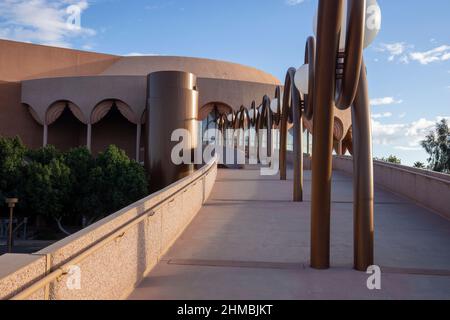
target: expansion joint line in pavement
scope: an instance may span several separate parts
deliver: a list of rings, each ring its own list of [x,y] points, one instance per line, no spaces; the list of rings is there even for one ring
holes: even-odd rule
[[[309,269],[305,263],[293,263],[273,262],[251,261],[220,260],[183,259],[167,259],[160,261],[170,265],[187,266],[210,267],[235,268],[269,269],[290,270],[304,270]],[[450,277],[450,270],[443,270],[425,269],[413,268],[391,267],[381,267],[382,272],[388,274],[401,274],[408,275],[429,276]],[[343,269],[344,268],[352,268],[349,264],[348,266],[336,266],[335,268]]]

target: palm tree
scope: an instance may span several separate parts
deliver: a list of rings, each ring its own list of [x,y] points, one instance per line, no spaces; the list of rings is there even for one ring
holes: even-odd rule
[[[448,173],[450,173],[450,130],[447,119],[442,119],[436,126],[435,131],[426,136],[425,140],[422,141],[421,145],[430,156],[428,160],[429,166],[433,171]]]

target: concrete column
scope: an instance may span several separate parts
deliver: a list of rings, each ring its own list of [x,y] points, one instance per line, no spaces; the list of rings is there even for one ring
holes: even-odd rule
[[[148,76],[146,138],[145,165],[149,174],[151,191],[155,192],[191,174],[195,169],[192,158],[191,164],[174,164],[171,158],[172,151],[181,141],[171,142],[171,135],[177,129],[186,129],[190,134],[190,141],[183,141],[183,150],[187,150],[191,159],[198,142],[198,92],[196,88],[196,76],[190,73],[174,71],[154,72]]]
[[[140,123],[137,124],[136,137],[136,153],[135,159],[139,164],[140,158],[140,148],[141,136],[142,124]]]
[[[90,124],[87,124],[87,141],[86,146],[89,151],[91,151],[92,135],[92,124],[88,123]]]
[[[43,133],[43,147],[46,147],[48,144],[48,125],[46,124],[44,124]]]

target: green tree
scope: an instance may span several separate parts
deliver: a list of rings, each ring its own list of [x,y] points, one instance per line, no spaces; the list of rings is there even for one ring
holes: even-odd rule
[[[69,198],[66,204],[66,210],[70,212],[72,215],[81,217],[83,228],[91,222],[88,220],[92,218],[90,203],[91,192],[89,188],[89,184],[90,176],[95,164],[95,160],[89,150],[83,146],[79,148],[76,148],[69,151],[64,154],[65,164],[70,168],[70,181],[71,185]]]
[[[430,156],[428,159],[429,167],[434,171],[448,173],[450,173],[450,131],[447,119],[443,119],[437,123],[434,132],[430,132],[422,142],[421,145]]]
[[[45,165],[49,164],[52,160],[57,159],[58,159],[62,160],[63,156],[63,154],[53,146],[52,145],[48,145],[48,146],[35,150],[28,150],[26,154],[26,157],[27,161],[34,161]]]
[[[22,171],[24,163],[23,158],[27,149],[19,138],[8,138],[0,137],[0,201],[2,206],[6,197],[20,197],[20,183],[22,179]]]
[[[401,159],[400,159],[397,157],[393,155],[390,155],[390,156],[386,158],[384,157],[380,159],[375,159],[378,160],[389,163],[396,164],[401,164]]]
[[[136,201],[146,196],[148,192],[146,174],[141,165],[129,159],[125,152],[114,146],[109,147],[95,159],[87,148],[78,148],[62,153],[52,146],[48,146],[37,150],[27,150],[19,138],[0,138],[0,198],[7,196],[20,196],[20,206],[29,213],[38,216],[44,216],[55,221],[59,229],[66,234],[70,234],[63,226],[63,219],[70,216],[74,218],[82,217],[83,227]]]
[[[88,182],[88,187],[90,195],[87,200],[94,216],[100,218],[112,213],[146,196],[148,192],[147,180],[145,172],[142,166],[136,162],[128,158],[124,151],[114,146],[109,146],[106,151],[100,154],[95,162],[95,167],[91,170]]]
[[[23,191],[27,206],[34,214],[45,216],[54,220],[57,224],[60,230],[66,234],[70,234],[62,225],[62,220],[68,213],[65,207],[70,191],[70,170],[61,159],[56,158],[49,161],[48,164],[32,161],[27,164],[24,171]]]
[[[426,165],[424,163],[420,162],[415,162],[413,166],[414,168],[421,169],[426,169]]]

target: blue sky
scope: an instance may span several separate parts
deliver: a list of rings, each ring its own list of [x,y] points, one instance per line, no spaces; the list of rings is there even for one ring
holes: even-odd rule
[[[283,79],[287,67],[299,67],[303,60],[305,38],[312,33],[312,19],[317,6],[317,0],[146,0],[1,0],[0,5],[0,38],[46,44],[114,54],[155,54],[203,57],[231,61],[256,67]],[[416,161],[425,161],[427,156],[417,144],[440,117],[450,117],[450,18],[450,0],[417,1],[403,0],[379,0],[383,16],[382,29],[377,39],[365,52],[369,75],[373,117],[374,145],[375,156],[398,155],[407,165]],[[81,9],[81,29],[68,30],[65,23],[68,16],[66,9],[70,4],[77,4]]]

